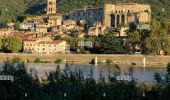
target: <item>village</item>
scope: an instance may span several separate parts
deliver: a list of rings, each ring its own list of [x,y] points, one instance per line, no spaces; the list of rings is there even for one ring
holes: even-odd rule
[[[108,33],[108,32],[112,32],[116,38],[123,40],[124,42],[128,39],[127,31],[129,28],[130,23],[138,23],[138,29],[145,29],[149,30],[150,28],[151,16],[151,9],[150,5],[146,4],[130,3],[124,3],[108,4],[110,3],[105,4],[103,8],[92,8],[74,9],[70,11],[68,15],[63,15],[59,13],[57,13],[57,5],[56,0],[47,0],[47,6],[46,15],[40,16],[33,16],[26,18],[23,22],[19,24],[19,29],[16,30],[14,27],[15,27],[16,23],[7,23],[8,27],[4,29],[0,29],[0,38],[2,39],[9,36],[16,36],[21,38],[23,43],[22,44],[23,52],[26,53],[50,54],[63,53],[70,53],[70,44],[68,43],[64,40],[58,40],[53,38],[58,37],[65,37],[69,36],[74,38],[75,37],[81,38],[94,37]],[[91,43],[88,40],[89,44]],[[88,44],[84,45],[87,46],[88,46]],[[79,46],[83,46],[83,45],[79,45]],[[141,47],[137,47],[135,48],[139,48]]]

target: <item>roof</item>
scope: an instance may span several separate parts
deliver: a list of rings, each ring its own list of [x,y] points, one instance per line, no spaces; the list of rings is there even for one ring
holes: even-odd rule
[[[38,44],[59,44],[64,41],[61,40],[56,40],[51,42],[45,41],[38,42]]]
[[[73,9],[71,12],[70,10],[70,14],[72,12],[78,11],[91,10],[103,10],[103,8],[84,8],[80,9]]]

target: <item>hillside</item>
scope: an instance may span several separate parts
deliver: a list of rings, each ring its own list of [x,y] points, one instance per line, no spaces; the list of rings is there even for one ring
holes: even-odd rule
[[[164,8],[165,9],[164,14],[166,17],[170,18],[170,1],[168,0],[57,0],[57,6],[58,12],[64,13],[68,13],[71,9],[82,8],[86,6],[87,7],[102,7],[105,1],[106,2],[113,2],[111,3],[118,2],[130,2],[130,1],[142,3],[147,3],[151,4],[153,13],[152,13],[154,17],[158,17],[162,16],[163,14],[162,9]],[[40,14],[44,14],[45,12],[46,4],[46,0],[8,0],[8,3],[7,0],[0,0],[0,22],[2,23],[9,22],[13,21],[14,23],[16,21],[16,17],[19,16],[27,14],[35,15]]]

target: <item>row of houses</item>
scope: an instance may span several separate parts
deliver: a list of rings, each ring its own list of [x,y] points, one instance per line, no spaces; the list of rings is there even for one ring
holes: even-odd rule
[[[21,38],[23,43],[23,51],[24,53],[43,54],[48,54],[65,53],[69,53],[70,49],[69,51],[69,46],[67,42],[62,40],[53,40],[53,38],[51,38],[57,34],[58,33],[51,33],[41,34],[37,32],[38,33],[34,32],[26,32],[22,31],[8,30],[0,30],[0,39],[2,39],[6,37],[13,36],[17,36]]]
[[[50,54],[65,53],[69,53],[69,46],[66,41],[58,40],[53,40],[49,37],[41,37],[43,38],[38,38],[30,40],[23,40],[23,50],[25,53],[29,53],[44,54]]]

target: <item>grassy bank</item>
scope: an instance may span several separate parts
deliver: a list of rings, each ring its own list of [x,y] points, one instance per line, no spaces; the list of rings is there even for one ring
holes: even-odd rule
[[[10,54],[0,53],[0,62],[4,62],[4,61],[13,59],[17,57],[21,58],[23,61],[27,61],[31,62],[31,63],[35,61],[35,59],[39,58],[42,62],[51,63],[55,63],[56,59],[61,59],[62,61],[62,63],[69,62],[67,63],[82,64],[89,64],[93,58],[94,59],[96,57],[98,58],[98,62],[106,62],[107,59],[109,59],[113,61],[113,63],[120,64],[125,64],[132,65],[130,64],[137,66],[143,66],[143,58],[146,58],[146,65],[153,66],[165,66],[169,61],[170,63],[170,56],[153,56],[135,55],[124,55],[100,54],[56,54],[50,55],[32,54],[22,54],[14,53]]]

